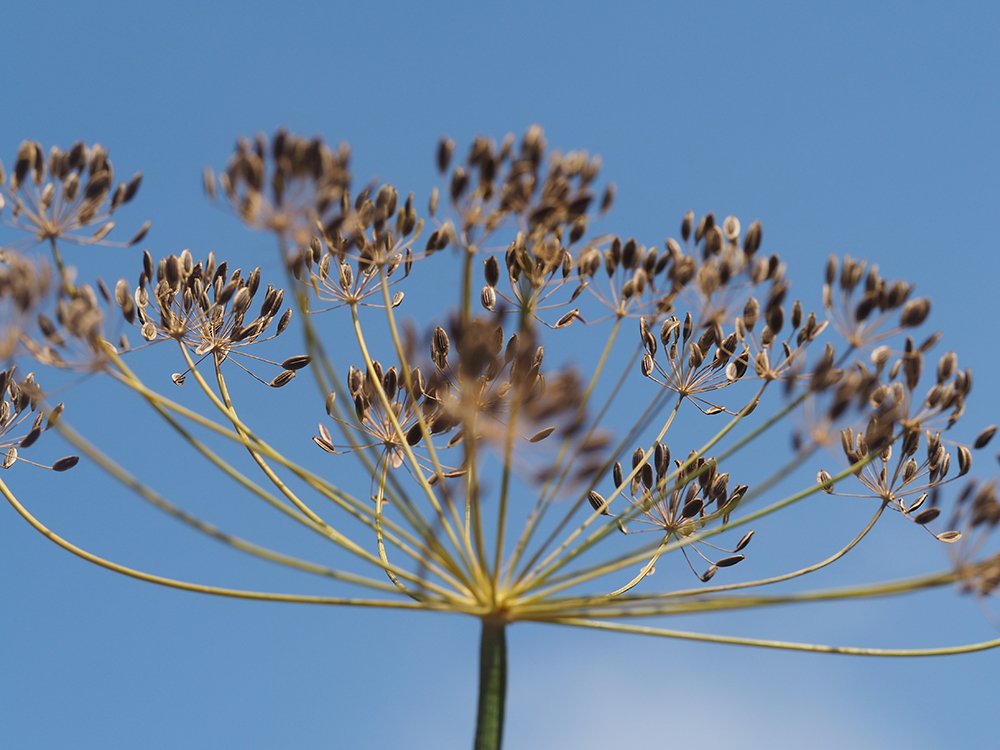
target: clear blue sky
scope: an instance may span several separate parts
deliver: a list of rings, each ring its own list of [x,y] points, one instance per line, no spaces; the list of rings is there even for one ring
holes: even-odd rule
[[[614,227],[654,245],[673,233],[687,208],[764,220],[766,246],[782,253],[803,289],[814,288],[830,251],[871,258],[890,276],[905,276],[935,300],[933,320],[977,376],[968,435],[1000,415],[996,290],[1000,261],[992,231],[1000,198],[1000,12],[993,3],[618,3],[613,7],[578,3],[53,3],[36,1],[3,8],[0,152],[8,166],[22,138],[63,145],[80,138],[106,144],[118,169],[147,175],[131,218],[155,221],[147,243],[157,252],[216,250],[251,265],[274,258],[268,243],[204,201],[199,188],[202,166],[223,166],[236,136],[282,127],[353,144],[358,181],[373,175],[425,195],[435,181],[431,154],[443,132],[461,141],[542,124],[552,145],[596,151],[619,188]],[[154,588],[98,570],[54,547],[0,507],[1,746],[9,748],[447,748],[468,746],[475,704],[477,624],[460,618],[232,602]],[[986,688],[1000,667],[1000,653],[905,663],[763,652],[520,625],[512,631],[507,748],[717,746],[721,747],[984,748],[995,744],[995,696]],[[153,513],[83,468],[56,481],[18,469],[16,487],[52,527],[104,555],[153,571],[222,584],[315,591],[323,582],[297,580],[212,546]],[[974,604],[949,592],[905,602],[724,617],[705,626],[723,632],[870,645],[939,645],[993,637],[995,629]],[[164,455],[151,435],[132,429],[131,401],[105,399],[76,407],[118,451],[143,447],[140,460],[172,496],[212,513],[203,485],[180,456]],[[858,553],[860,581],[946,566],[945,553],[892,522],[883,539]],[[138,273],[123,250],[68,251],[110,278]],[[815,531],[806,515],[790,518],[786,540],[808,552]],[[242,531],[262,530],[271,516],[249,516]]]

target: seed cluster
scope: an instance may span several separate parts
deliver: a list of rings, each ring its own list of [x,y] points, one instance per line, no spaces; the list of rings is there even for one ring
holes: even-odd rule
[[[49,465],[40,464],[26,458],[19,452],[32,446],[44,432],[56,425],[64,409],[61,403],[49,411],[42,410],[43,393],[31,372],[18,380],[15,365],[0,371],[0,450],[3,454],[0,468],[7,469],[19,461],[43,468],[48,468],[58,472],[66,471],[78,463],[78,456],[66,456]],[[30,427],[25,428],[30,418]]]
[[[106,149],[99,145],[88,146],[80,141],[66,152],[54,146],[47,155],[41,145],[33,141],[24,141],[19,148],[13,168],[5,184],[3,169],[0,165],[0,211],[4,206],[4,197],[9,201],[13,226],[30,234],[34,241],[68,240],[86,245],[104,242],[116,224],[111,217],[117,209],[133,200],[141,185],[142,175],[138,172],[127,182],[114,183],[114,172]],[[125,245],[135,245],[142,241],[151,226],[146,221]],[[81,233],[92,228],[93,232],[87,236]]]
[[[279,388],[292,380],[297,371],[309,363],[308,356],[295,356],[278,363],[244,352],[248,347],[276,338],[287,329],[292,313],[291,308],[281,311],[285,292],[268,284],[257,315],[248,320],[247,316],[260,287],[261,277],[260,268],[254,268],[247,276],[238,268],[230,271],[227,261],[217,263],[213,254],[196,263],[189,251],[167,256],[154,265],[149,252],[145,253],[138,284],[131,294],[126,280],[120,280],[115,289],[115,299],[126,321],[137,326],[144,340],[173,339],[181,343],[200,359],[211,355],[218,365],[238,354],[282,369],[267,385]],[[176,373],[171,377],[178,386],[183,383],[187,373]],[[256,379],[261,380],[237,360],[232,360]],[[265,336],[276,319],[277,323],[272,334]]]
[[[0,246],[0,355],[60,369],[83,369],[135,390],[184,435],[186,418],[245,449],[276,493],[228,464],[222,469],[259,496],[377,570],[377,582],[341,570],[323,572],[424,607],[456,610],[498,620],[574,621],[740,606],[768,597],[731,597],[730,591],[803,575],[847,553],[889,509],[950,546],[961,588],[985,596],[1000,587],[1000,557],[986,552],[988,534],[1000,520],[996,481],[971,479],[973,453],[991,443],[995,426],[966,443],[953,439],[972,391],[972,375],[952,352],[937,353],[941,335],[917,334],[930,317],[931,303],[905,281],[885,279],[877,266],[851,258],[829,258],[816,307],[794,296],[786,263],[765,245],[762,223],[714,213],[683,213],[677,236],[651,240],[608,230],[615,189],[600,176],[601,161],[583,151],[552,151],[535,125],[519,137],[474,139],[463,160],[448,137],[438,143],[436,159],[442,182],[425,203],[388,183],[352,188],[348,149],[286,132],[240,140],[222,173],[204,173],[204,190],[252,228],[275,235],[286,285],[266,284],[259,266],[246,270],[212,253],[200,261],[188,251],[158,256],[144,250],[137,282],[80,280],[59,254],[61,241],[106,242],[115,212],[136,197],[142,175],[117,184],[105,148],[77,144],[65,152],[25,141],[8,176],[0,170],[0,212],[9,203],[9,225],[50,247],[53,271],[14,244]],[[824,491],[850,503],[873,499],[877,514],[856,539],[827,561],[784,576],[728,583],[719,572],[744,561],[753,530],[719,547],[710,538]],[[225,379],[230,362],[265,385],[283,387],[311,363],[326,414],[311,440],[327,454],[315,472],[286,459],[254,432],[247,411],[238,417]],[[10,468],[47,428],[59,426],[62,405],[50,409],[32,374],[17,380],[13,366],[1,372],[0,447]],[[173,341],[183,362],[171,380],[202,389],[233,425],[209,423],[141,382],[144,348]],[[718,581],[695,590],[624,596],[647,579],[662,557],[678,549],[699,582]],[[310,506],[298,488],[313,489],[373,536],[355,539]],[[308,352],[272,361],[262,347],[289,329],[295,307]],[[356,498],[334,483],[345,454],[354,454],[371,482],[370,497]],[[767,431],[791,415],[807,415],[809,429],[793,432],[793,454],[785,464]],[[269,560],[316,572],[317,567],[217,533],[209,535]],[[412,306],[415,298],[438,303],[455,279],[456,298],[430,311]],[[752,465],[731,463],[733,453],[764,443]],[[839,470],[816,455],[840,438]],[[626,585],[596,593],[585,586],[632,574]],[[806,474],[808,486],[781,499],[777,489]],[[668,446],[699,436],[700,419],[710,436],[672,453]],[[966,476],[967,487],[950,503],[946,485]],[[219,468],[219,458],[197,439],[190,445]],[[202,531],[210,527],[179,509],[172,514]],[[78,461],[70,455],[50,466],[60,472]],[[265,379],[255,371],[263,365],[278,371]],[[751,575],[752,560],[730,574]],[[144,241],[147,223],[128,244]],[[215,377],[201,377],[207,359]],[[423,283],[423,296],[404,291]]]

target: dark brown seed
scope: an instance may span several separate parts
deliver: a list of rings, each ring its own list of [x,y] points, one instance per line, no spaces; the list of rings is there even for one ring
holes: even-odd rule
[[[755,532],[752,530],[743,536],[734,549],[734,553],[738,553],[748,545]]]
[[[914,327],[919,325],[924,322],[930,311],[930,301],[925,298],[919,298],[906,303],[903,308],[900,317],[900,325],[904,327]]]
[[[913,520],[916,524],[923,525],[930,523],[938,517],[941,512],[940,508],[933,507],[922,511],[913,518]]]
[[[529,438],[529,442],[534,443],[542,441],[553,433],[556,427],[552,426],[546,428],[539,431]]]
[[[318,446],[325,451],[331,454],[337,454],[338,452],[333,444],[323,437],[319,436],[313,436],[312,441]]]
[[[454,141],[448,138],[442,138],[439,142],[436,156],[437,168],[442,175],[448,170],[455,147]]]
[[[133,246],[141,242],[145,237],[151,227],[151,222],[147,220],[142,225],[127,243],[128,246]]]
[[[737,564],[745,559],[745,555],[733,555],[719,560],[714,564],[718,567],[729,567]]]
[[[588,500],[593,509],[603,515],[612,515],[608,509],[605,499],[598,493],[592,490],[588,494]]]
[[[279,388],[289,383],[296,375],[296,372],[293,370],[284,370],[269,383],[270,387]]]
[[[19,444],[21,448],[25,448],[29,447],[36,442],[42,431],[39,427],[35,427],[23,438]]]
[[[76,466],[79,461],[79,456],[66,456],[56,461],[52,466],[52,470],[59,472],[65,471]]]
[[[281,363],[281,367],[285,370],[298,370],[308,366],[312,358],[307,355],[296,355],[285,360]]]
[[[997,431],[997,425],[991,425],[982,431],[977,437],[973,445],[974,449],[981,449],[987,446]]]
[[[958,476],[962,476],[968,473],[971,468],[972,459],[970,450],[966,446],[958,445],[957,450],[960,470]]]
[[[685,504],[681,512],[681,516],[684,518],[691,518],[697,515],[702,510],[704,503],[702,499],[696,497]]]

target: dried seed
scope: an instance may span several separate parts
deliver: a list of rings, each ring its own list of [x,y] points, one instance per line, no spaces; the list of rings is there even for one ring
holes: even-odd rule
[[[904,327],[915,327],[920,325],[927,317],[930,311],[930,301],[924,297],[907,302],[904,306],[900,315],[900,325]]]
[[[996,425],[991,425],[982,431],[977,437],[973,445],[973,449],[981,449],[987,446],[996,433],[998,429]]]
[[[700,498],[696,497],[685,504],[681,511],[681,516],[684,518],[691,518],[697,515],[702,509],[704,505],[704,501]],[[692,487],[696,487],[693,484]]]
[[[737,564],[745,559],[745,555],[740,554],[734,555],[716,561],[715,566],[720,568],[725,567],[729,567]]]
[[[296,372],[293,370],[284,370],[267,384],[274,388],[279,388],[287,384],[296,376]]]
[[[311,357],[307,355],[296,355],[285,360],[281,363],[281,367],[285,370],[298,370],[303,368],[310,364],[311,360]]]
[[[966,446],[960,445],[957,448],[959,463],[959,472],[958,476],[965,476],[971,468],[972,459],[970,450]]]
[[[588,500],[593,509],[601,514],[610,516],[611,514],[608,508],[608,503],[600,494],[592,490],[588,494]]]
[[[481,304],[483,308],[491,312],[495,309],[496,301],[496,294],[495,289],[491,286],[487,285],[482,288],[481,295]]]
[[[555,430],[555,426],[550,426],[539,431],[533,435],[529,438],[529,442],[534,443],[539,442],[543,440],[552,434]]]
[[[62,472],[70,469],[77,465],[79,458],[78,456],[66,456],[56,461],[51,467],[55,472]]]
[[[734,549],[734,553],[738,553],[748,545],[752,538],[755,532],[751,530],[744,535],[737,544]]]

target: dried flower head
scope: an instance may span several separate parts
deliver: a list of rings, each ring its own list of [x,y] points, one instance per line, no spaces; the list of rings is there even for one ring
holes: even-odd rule
[[[66,456],[49,465],[38,463],[24,457],[22,451],[32,446],[44,432],[56,425],[64,409],[63,403],[48,411],[42,408],[42,392],[31,373],[20,379],[16,378],[16,368],[12,366],[0,372],[0,451],[2,455],[2,469],[8,469],[19,461],[27,464],[60,472],[67,470],[76,465],[79,460],[77,456]]]
[[[146,252],[138,285],[131,296],[123,279],[116,285],[115,298],[126,320],[138,327],[144,340],[173,339],[180,343],[184,351],[199,359],[211,356],[216,364],[230,360],[257,380],[273,387],[285,386],[309,360],[306,356],[291,357],[280,363],[243,351],[253,345],[276,338],[285,331],[291,319],[291,308],[281,311],[285,292],[268,284],[257,315],[246,320],[259,288],[261,276],[259,267],[244,276],[240,268],[230,272],[227,262],[217,264],[213,254],[196,263],[188,250],[178,255],[169,255],[159,261],[154,272],[152,257]],[[236,356],[278,367],[282,371],[270,381],[264,381],[239,361]],[[175,384],[182,385],[187,371],[172,375]],[[273,333],[266,335],[277,319]]]
[[[25,140],[19,147],[13,168],[5,184],[0,167],[0,210],[5,196],[10,205],[10,225],[29,234],[32,241],[41,242],[69,241],[84,245],[107,244],[107,237],[115,226],[112,215],[122,206],[132,201],[141,186],[142,174],[137,172],[129,181],[114,184],[114,172],[106,149],[99,145],[88,146],[79,141],[67,151],[52,146],[47,157],[40,143]],[[144,238],[151,225],[146,221],[124,245],[135,245]]]
[[[319,138],[305,138],[279,129],[269,141],[260,134],[252,140],[240,139],[224,171],[216,177],[209,169],[204,172],[204,187],[209,197],[215,199],[218,189],[243,221],[252,228],[275,233],[290,248],[305,246],[315,234],[317,225],[325,226],[331,221],[343,215],[343,200],[349,191],[350,175],[348,167],[350,153],[346,144],[333,151]]]

